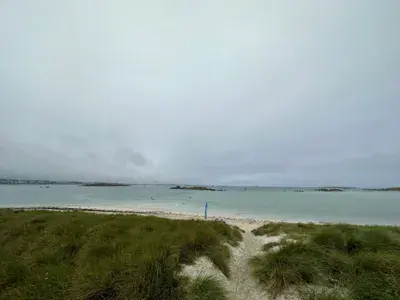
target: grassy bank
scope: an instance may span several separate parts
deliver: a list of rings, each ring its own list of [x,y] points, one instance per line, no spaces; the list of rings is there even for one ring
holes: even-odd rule
[[[252,231],[256,235],[279,235],[284,234],[286,238],[281,241],[278,248],[272,249],[277,244],[272,244],[264,247],[265,252],[251,261],[255,276],[261,284],[265,286],[272,296],[276,296],[287,291],[299,290],[302,299],[316,300],[400,300],[400,228],[385,226],[361,226],[342,224],[330,225],[271,223]]]
[[[82,299],[89,300],[112,299],[199,299],[223,299],[223,291],[218,283],[209,278],[197,279],[193,283],[179,275],[182,265],[193,263],[198,256],[207,256],[225,275],[229,276],[228,262],[229,258],[229,249],[222,243],[237,244],[242,236],[238,230],[222,223],[185,220],[172,220],[153,217],[144,217],[129,215],[107,215],[73,212],[19,211],[2,209],[0,213],[0,299]]]

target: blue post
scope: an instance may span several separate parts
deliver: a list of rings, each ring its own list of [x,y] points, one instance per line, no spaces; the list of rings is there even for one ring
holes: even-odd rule
[[[207,212],[208,206],[208,202],[206,202],[205,207],[205,219],[207,219]]]

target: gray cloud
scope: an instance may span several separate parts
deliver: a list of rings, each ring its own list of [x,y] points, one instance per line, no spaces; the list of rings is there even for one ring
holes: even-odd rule
[[[142,167],[148,164],[148,162],[144,156],[140,153],[135,152],[130,149],[118,149],[116,153],[116,160],[120,162],[123,165],[132,164],[139,167]]]
[[[71,0],[64,3],[49,0],[27,1],[4,0],[0,5],[0,175],[49,177],[61,179],[88,179],[226,184],[285,185],[323,185],[327,184],[370,185],[398,185],[400,142],[395,136],[400,127],[400,44],[397,30],[400,26],[400,3],[395,0],[388,0],[383,3],[362,0],[325,2],[314,0],[301,3],[290,1],[204,1],[194,4],[179,0],[142,3],[121,0],[109,2]]]

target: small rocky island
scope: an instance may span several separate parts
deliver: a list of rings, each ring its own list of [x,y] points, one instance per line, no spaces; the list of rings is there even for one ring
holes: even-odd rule
[[[80,186],[89,187],[117,187],[126,186],[130,186],[130,184],[118,183],[99,182],[98,182],[95,182],[91,183],[84,183]]]
[[[400,187],[390,187],[392,188],[382,189],[385,191],[400,191]]]
[[[315,189],[315,191],[324,192],[342,192],[345,190],[341,188],[317,188],[319,189]]]
[[[202,186],[182,186],[178,185],[176,186],[170,187],[170,189],[185,190],[189,190],[206,191],[225,191],[223,190],[217,190],[213,188],[210,188]]]
[[[389,188],[372,189],[363,189],[366,191],[395,191],[400,192],[400,187],[391,187]]]

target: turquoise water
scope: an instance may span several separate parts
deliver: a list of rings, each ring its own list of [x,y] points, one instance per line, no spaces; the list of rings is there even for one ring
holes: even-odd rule
[[[371,192],[355,190],[335,193],[319,192],[308,189],[301,193],[286,191],[282,188],[250,188],[246,190],[240,187],[226,187],[227,191],[221,192],[170,190],[168,186],[95,187],[90,187],[54,185],[47,188],[31,185],[0,185],[0,207],[49,206],[85,207],[115,209],[158,210],[203,214],[205,201],[209,203],[209,216],[231,216],[245,218],[294,221],[315,221],[342,222],[366,224],[395,224],[400,225],[400,192]]]

